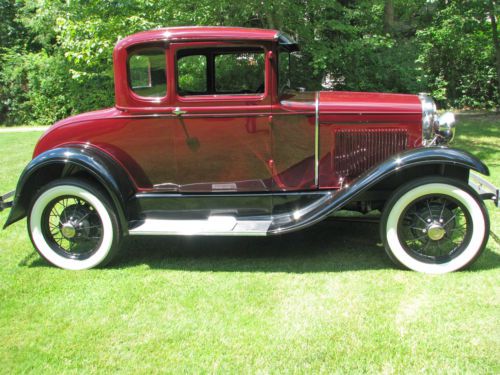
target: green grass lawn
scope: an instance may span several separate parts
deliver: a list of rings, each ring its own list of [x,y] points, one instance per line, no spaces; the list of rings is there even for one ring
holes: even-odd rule
[[[431,276],[396,269],[387,258],[380,243],[377,224],[360,224],[325,222],[306,231],[276,238],[136,238],[109,268],[78,272],[65,271],[48,266],[35,252],[29,240],[25,220],[0,233],[0,373],[104,373],[108,372],[147,373],[155,372],[186,373],[316,373],[345,372],[412,373],[500,373],[500,246],[492,237],[483,255],[469,270],[441,276]],[[462,116],[455,146],[470,150],[487,162],[492,172],[491,181],[500,186],[500,117]],[[21,170],[29,160],[39,133],[0,133],[0,193],[13,189]],[[493,231],[500,235],[499,214],[489,202]],[[4,211],[0,216],[0,224],[7,218]]]

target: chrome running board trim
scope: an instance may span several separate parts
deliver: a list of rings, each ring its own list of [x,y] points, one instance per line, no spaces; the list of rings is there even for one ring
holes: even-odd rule
[[[262,220],[238,220],[232,216],[212,216],[205,220],[182,220],[160,219],[147,219],[141,222],[135,227],[129,229],[129,235],[184,235],[188,236],[193,235],[216,235],[261,236],[265,236],[271,223],[271,219],[267,218]]]

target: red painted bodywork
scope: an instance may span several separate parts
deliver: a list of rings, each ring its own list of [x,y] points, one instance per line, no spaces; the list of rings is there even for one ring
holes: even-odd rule
[[[288,94],[278,97],[276,63],[278,30],[211,27],[191,27],[161,29],[135,34],[120,41],[115,48],[114,57],[116,107],[82,114],[56,123],[42,137],[35,148],[34,157],[52,148],[68,145],[85,145],[98,148],[113,157],[128,172],[138,191],[189,192],[245,192],[335,189],[354,176],[342,176],[336,168],[340,160],[347,161],[370,157],[385,145],[372,143],[370,136],[364,138],[356,136],[360,130],[377,131],[379,139],[393,130],[405,130],[407,149],[421,146],[422,111],[419,97],[411,95],[347,92],[319,92],[319,184],[315,184],[315,162],[316,92]],[[180,97],[176,91],[175,54],[180,49],[198,47],[231,47],[235,46],[256,46],[264,49],[266,56],[265,92],[261,94],[229,95],[211,95]],[[167,95],[163,98],[142,98],[133,93],[128,85],[126,61],[128,54],[138,46],[161,46],[165,49],[167,84]],[[335,148],[339,132],[345,137],[352,133],[357,140],[352,155],[337,155]],[[178,107],[188,113],[176,117],[171,112]]]

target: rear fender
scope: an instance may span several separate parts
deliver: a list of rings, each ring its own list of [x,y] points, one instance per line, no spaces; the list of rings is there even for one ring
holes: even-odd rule
[[[125,234],[128,232],[126,203],[136,190],[132,181],[122,166],[107,154],[93,147],[85,146],[68,146],[70,147],[57,148],[46,151],[35,158],[24,169],[18,182],[12,208],[4,228],[22,219],[27,215],[32,198],[36,191],[46,183],[58,178],[71,176],[78,172],[84,172],[93,177],[103,187],[110,197],[117,211],[121,226]]]

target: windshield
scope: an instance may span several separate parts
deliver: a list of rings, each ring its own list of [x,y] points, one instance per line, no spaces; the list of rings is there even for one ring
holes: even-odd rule
[[[278,94],[282,94],[286,91],[292,90],[296,91],[301,89],[295,76],[296,72],[295,69],[300,58],[300,52],[290,52],[286,50],[280,50],[278,58]]]

